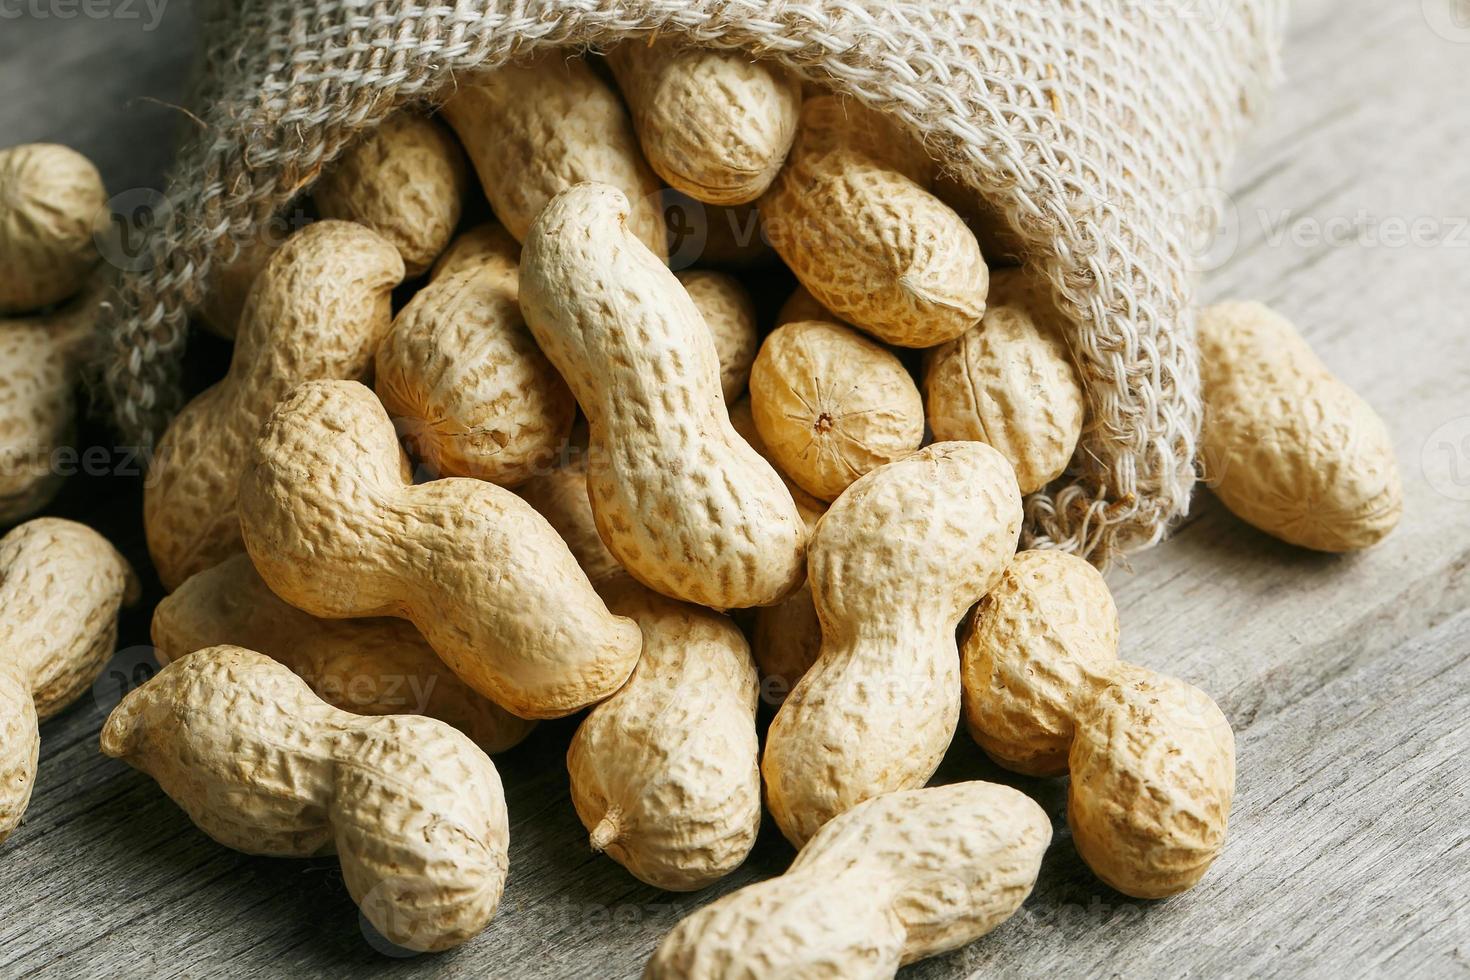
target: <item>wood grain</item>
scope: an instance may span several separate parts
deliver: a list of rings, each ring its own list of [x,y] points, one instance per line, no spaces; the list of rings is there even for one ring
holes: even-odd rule
[[[960,733],[939,778],[998,778],[1035,795],[1058,829],[1036,892],[1020,914],[987,939],[904,972],[915,979],[967,976],[1464,975],[1470,971],[1470,768],[1463,762],[1470,730],[1470,237],[1463,96],[1470,48],[1431,31],[1420,3],[1298,1],[1279,98],[1227,185],[1235,222],[1202,293],[1263,299],[1290,314],[1332,368],[1379,408],[1393,430],[1408,493],[1405,523],[1382,547],[1353,558],[1312,555],[1275,542],[1235,520],[1206,494],[1170,542],[1110,575],[1123,617],[1125,657],[1179,675],[1215,694],[1238,732],[1240,781],[1226,852],[1199,888],[1163,903],[1136,903],[1101,886],[1079,862],[1064,824],[1065,781],[1005,777]],[[121,679],[147,658],[147,608],[125,620],[121,673],[99,683],[98,694],[44,727],[40,781],[26,821],[0,856],[0,976],[261,976],[636,976],[650,951],[684,912],[731,888],[781,871],[792,854],[769,825],[748,864],[729,880],[699,896],[669,896],[637,883],[612,861],[591,854],[568,797],[563,755],[572,723],[544,724],[528,743],[499,759],[512,813],[511,877],[502,911],[485,935],[453,954],[405,959],[374,951],[331,860],[292,862],[246,858],[211,843],[144,777],[98,755],[96,735]],[[118,21],[5,21],[0,27],[0,142],[60,139],[96,157],[113,189],[157,185],[179,114],[140,98],[179,99],[193,33],[184,5],[170,5],[157,31]],[[55,510],[101,527],[142,563],[135,476],[74,479]],[[219,368],[218,351],[203,340],[191,356],[200,384]],[[1421,245],[1393,245],[1393,228],[1419,220]]]

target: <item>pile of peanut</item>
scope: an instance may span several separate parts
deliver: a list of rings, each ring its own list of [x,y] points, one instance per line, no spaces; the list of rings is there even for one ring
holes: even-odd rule
[[[212,267],[199,319],[235,343],[228,375],[184,407],[157,447],[143,514],[149,551],[166,591],[152,621],[161,672],[123,699],[102,728],[101,750],[147,773],[218,843],[260,856],[338,855],[348,891],[380,934],[413,951],[466,943],[492,923],[507,875],[508,815],[492,754],[512,749],[541,720],[585,712],[567,751],[572,800],[595,848],[644,882],[676,892],[708,888],[745,861],[766,812],[799,852],[786,875],[728,894],[683,920],[651,957],[647,977],[890,976],[903,964],[966,944],[1004,922],[1029,896],[1053,833],[1046,813],[1019,790],[979,781],[926,788],[961,721],[1000,766],[1039,778],[1068,775],[1071,844],[1102,881],[1128,896],[1159,899],[1193,887],[1223,849],[1235,780],[1234,734],[1204,691],[1121,660],[1119,618],[1101,573],[1068,553],[1018,550],[1023,497],[1064,475],[1090,414],[1064,320],[1039,280],[996,257],[1024,252],[986,204],[953,180],[896,123],[740,55],[638,41],[598,58],[556,56],[459,80],[437,114],[405,108],[349,148],[312,189],[319,218],[280,242],[238,243]],[[1383,422],[1320,363],[1284,319],[1254,303],[1206,309],[1199,326],[1208,417],[1200,465],[1224,504],[1251,524],[1301,546],[1339,552],[1373,545],[1398,521],[1402,495]],[[95,231],[107,197],[94,167],[60,146],[23,146],[0,152],[1,438],[7,461],[34,461],[70,437],[76,361],[99,306]],[[37,724],[85,691],[114,647],[117,609],[137,589],[125,560],[86,527],[41,517],[0,540],[1,839],[17,826],[35,780]],[[56,487],[45,466],[6,466],[0,500],[10,523],[39,511]],[[705,217],[696,267],[671,271],[665,184]],[[393,675],[423,682],[425,718],[363,696],[354,679]],[[746,285],[780,261],[800,284],[768,329]],[[476,180],[497,222],[465,227]],[[762,702],[780,702],[761,744]]]

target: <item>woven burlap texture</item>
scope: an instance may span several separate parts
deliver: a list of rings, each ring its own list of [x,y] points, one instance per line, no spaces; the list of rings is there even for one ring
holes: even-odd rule
[[[155,442],[175,405],[188,320],[208,268],[316,177],[352,138],[403,103],[443,98],[458,78],[554,47],[602,49],[626,37],[655,34],[767,57],[902,119],[948,169],[1000,205],[1029,248],[1029,264],[1048,279],[1074,328],[1070,339],[1090,401],[1089,421],[1073,465],[1056,485],[1027,498],[1025,545],[1062,548],[1100,562],[1156,541],[1188,508],[1201,410],[1190,305],[1194,278],[1179,211],[1214,186],[1273,78],[1286,0],[984,0],[967,4],[870,0],[479,0],[440,4],[239,0],[206,8],[199,105],[201,133],[182,150],[167,195],[171,206],[151,239],[143,271],[127,274],[104,325],[98,368],[120,432],[142,446]]]

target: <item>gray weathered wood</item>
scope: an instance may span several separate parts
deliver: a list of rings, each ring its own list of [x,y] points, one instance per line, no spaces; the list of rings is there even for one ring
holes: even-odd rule
[[[1257,296],[1293,315],[1328,363],[1378,407],[1393,429],[1409,495],[1405,523],[1382,548],[1342,559],[1298,552],[1247,528],[1202,493],[1196,512],[1169,543],[1110,575],[1123,613],[1125,657],[1178,674],[1215,694],[1237,729],[1240,779],[1227,851],[1198,889],[1163,903],[1135,903],[1097,884],[1073,852],[1064,818],[1065,783],[1003,775],[960,733],[940,778],[999,778],[1033,793],[1055,818],[1057,834],[1035,894],[1020,914],[987,939],[907,971],[910,976],[1463,975],[1470,971],[1470,774],[1464,761],[1470,730],[1470,239],[1464,98],[1470,78],[1470,48],[1431,31],[1420,3],[1299,1],[1284,63],[1289,79],[1230,182],[1236,247],[1204,280],[1206,297]],[[104,677],[97,695],[45,726],[40,782],[25,823],[0,854],[0,975],[218,975],[631,976],[680,915],[734,886],[781,871],[792,852],[768,829],[747,866],[709,894],[670,897],[638,884],[612,862],[591,855],[569,801],[561,758],[571,723],[545,724],[526,746],[499,758],[512,812],[511,879],[501,913],[486,934],[455,953],[402,960],[378,954],[364,938],[333,862],[248,859],[212,844],[144,777],[98,755],[95,739],[118,680]],[[0,145],[42,138],[69,142],[98,159],[113,190],[156,185],[181,114],[144,98],[178,102],[193,34],[184,5],[170,5],[156,32],[120,20],[0,20]],[[141,558],[135,490],[118,505],[69,487],[61,511],[105,527]],[[1421,218],[1438,244],[1396,247],[1381,235]],[[1325,242],[1313,232],[1364,214],[1366,223],[1344,243]],[[146,609],[124,620],[124,644],[146,644]]]

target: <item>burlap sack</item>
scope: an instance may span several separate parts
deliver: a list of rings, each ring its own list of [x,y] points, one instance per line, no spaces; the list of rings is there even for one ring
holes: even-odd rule
[[[103,326],[100,372],[121,433],[144,446],[157,439],[174,407],[189,311],[199,303],[202,278],[229,238],[241,241],[320,172],[355,135],[407,101],[433,98],[458,73],[494,67],[551,46],[602,48],[624,37],[656,32],[702,45],[744,49],[894,114],[924,138],[935,157],[1001,207],[1028,247],[1028,263],[1049,280],[1074,327],[1070,340],[1090,399],[1090,420],[1072,467],[1058,484],[1027,499],[1026,545],[1064,548],[1100,561],[1157,540],[1188,505],[1201,412],[1190,306],[1193,276],[1182,214],[1213,185],[1274,76],[1286,0],[820,0],[467,0],[422,6],[407,2],[239,0],[205,8],[205,60],[198,111],[205,128],[182,152],[167,195],[171,206],[149,243],[141,270],[125,275],[115,308]]]

